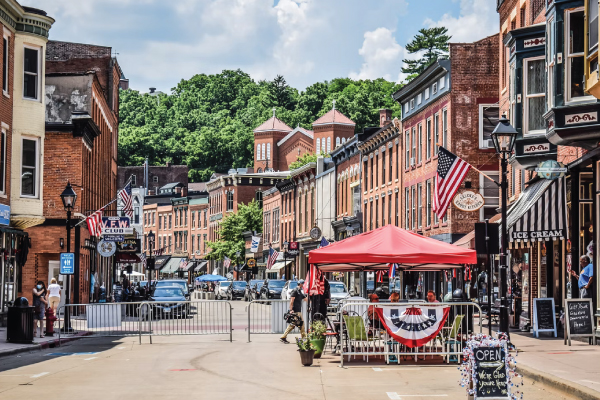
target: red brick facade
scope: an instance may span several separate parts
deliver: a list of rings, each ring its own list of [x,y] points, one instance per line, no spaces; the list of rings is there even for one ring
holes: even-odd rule
[[[2,23],[2,30],[6,33],[5,38],[8,45],[7,88],[0,97],[0,116],[1,132],[3,133],[5,142],[2,156],[2,179],[3,187],[0,187],[0,204],[10,205],[11,189],[11,165],[12,143],[13,107],[13,101],[10,96],[13,89],[14,79],[14,37],[7,26]],[[4,40],[0,44],[1,55],[4,51]]]

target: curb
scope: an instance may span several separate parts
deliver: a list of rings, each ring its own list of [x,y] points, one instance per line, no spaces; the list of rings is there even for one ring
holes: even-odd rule
[[[83,337],[91,335],[91,332],[83,332],[75,335],[71,337],[58,339],[53,339],[42,343],[38,343],[31,345],[25,345],[22,347],[17,348],[0,352],[0,358],[17,354],[39,350],[42,350],[61,346],[63,344],[83,338]]]
[[[576,397],[581,400],[600,400],[600,392],[568,380],[563,379],[550,374],[545,373],[530,367],[519,364],[517,368],[519,373],[528,378],[565,393]]]

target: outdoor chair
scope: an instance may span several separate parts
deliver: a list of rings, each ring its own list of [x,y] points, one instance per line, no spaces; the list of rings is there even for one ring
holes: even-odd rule
[[[461,314],[456,316],[451,327],[443,327],[438,336],[435,340],[440,339],[443,344],[445,351],[449,352],[454,349],[455,345],[459,352],[462,350],[461,326],[464,315]],[[459,362],[460,357],[456,355],[450,356],[448,354],[446,359],[447,363],[452,362]]]
[[[356,348],[360,346],[361,352],[368,351],[370,344],[373,340],[373,338],[368,336],[364,321],[361,316],[356,316],[344,315],[344,326],[346,327],[346,331],[348,342],[348,350],[351,351],[353,347]],[[368,361],[368,353],[366,356],[367,363]],[[350,359],[350,355],[348,355],[348,362]],[[365,357],[363,354],[363,360]]]

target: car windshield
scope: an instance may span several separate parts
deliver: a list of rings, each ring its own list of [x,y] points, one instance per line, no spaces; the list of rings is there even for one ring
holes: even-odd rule
[[[187,291],[187,282],[183,281],[159,281],[156,285],[157,288],[167,286],[179,286],[183,289],[181,290]]]
[[[179,288],[175,287],[162,287],[164,288],[160,288],[156,289],[154,293],[154,297],[183,297],[184,295],[183,291]]]
[[[254,286],[255,284],[260,283],[262,284],[264,282],[261,280],[251,280],[249,283],[250,286]]]
[[[285,281],[283,280],[271,280],[270,282],[269,280],[268,286],[272,288],[283,288],[284,284],[285,286]]]
[[[330,283],[330,292],[333,293],[346,293],[347,291],[345,285],[342,283]]]
[[[298,283],[297,281],[291,281],[290,283],[289,281],[288,289],[293,289],[297,287]]]
[[[220,287],[226,288],[224,287],[229,287],[230,284],[231,286],[231,281],[220,281],[219,283]]]
[[[246,287],[247,283],[244,281],[237,281],[233,282],[233,288],[238,289],[244,289]]]

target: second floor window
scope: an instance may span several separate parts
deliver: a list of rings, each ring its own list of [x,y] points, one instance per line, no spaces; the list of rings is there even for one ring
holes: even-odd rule
[[[566,95],[567,101],[579,100],[578,98],[586,96],[584,89],[584,83],[585,79],[584,66],[585,62],[584,58],[585,28],[585,17],[583,7],[574,11],[567,12],[568,36],[565,37],[566,63],[567,72],[566,87]]]
[[[37,197],[38,167],[38,139],[30,139],[22,138],[22,161],[21,184],[21,195],[28,197]]]
[[[24,47],[24,70],[23,93],[23,98],[38,100],[39,96],[39,74],[40,68],[39,49]]]
[[[233,191],[229,191],[228,193],[227,191],[227,211],[233,211],[234,208],[233,203],[234,202],[233,197]]]
[[[545,121],[543,117],[546,110],[545,94],[546,86],[546,81],[545,62],[544,58],[533,59],[525,60],[526,71],[525,100],[525,113],[526,117],[525,122],[526,129],[528,134],[537,133],[545,133]]]

